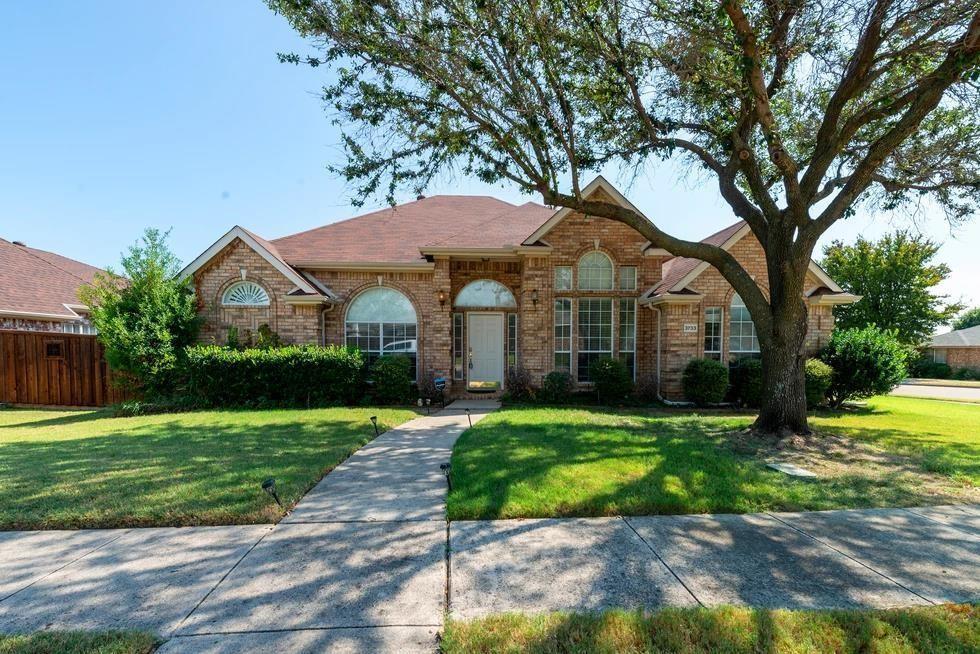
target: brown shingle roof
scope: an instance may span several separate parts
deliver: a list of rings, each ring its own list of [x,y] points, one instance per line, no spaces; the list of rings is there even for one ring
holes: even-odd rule
[[[658,295],[667,292],[702,263],[700,259],[685,257],[674,257],[664,263],[662,271],[662,280],[654,286],[649,295]],[[700,242],[712,245],[721,246],[746,225],[745,221],[740,221],[705,238]]]
[[[407,263],[424,261],[419,251],[427,246],[436,247],[497,248],[519,244],[555,212],[533,202],[518,206],[490,197],[477,196],[439,195],[384,209],[270,241],[273,251],[294,266],[313,261],[321,262],[370,263],[376,262]]]
[[[0,238],[0,313],[15,313],[49,315],[54,317],[73,318],[77,316],[64,305],[79,305],[78,291],[81,287],[92,282],[95,276],[102,271],[96,267],[49,252],[15,244]]]

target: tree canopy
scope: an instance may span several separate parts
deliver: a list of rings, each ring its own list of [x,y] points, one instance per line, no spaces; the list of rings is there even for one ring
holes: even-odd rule
[[[916,346],[922,344],[942,325],[947,323],[964,308],[961,304],[947,301],[949,297],[935,293],[935,286],[950,276],[950,269],[946,264],[933,263],[940,246],[920,235],[911,235],[906,231],[899,231],[876,240],[867,240],[860,236],[852,246],[836,241],[824,248],[823,268],[845,289],[863,297],[859,303],[835,307],[836,325],[840,328],[860,328],[872,325],[895,332],[901,342]]]
[[[151,396],[165,395],[172,391],[176,380],[179,360],[185,356],[184,348],[195,341],[200,325],[195,294],[189,286],[178,278],[180,263],[167,244],[168,234],[155,229],[146,229],[141,240],[129,248],[121,260],[121,270],[118,276],[110,269],[107,274],[98,276],[94,284],[83,289],[82,299],[91,309],[91,318],[98,331],[98,337],[105,347],[106,359],[112,369],[122,374],[121,379],[133,389]]]
[[[958,330],[980,325],[980,307],[975,307],[965,311],[953,321],[952,326],[954,330]]]

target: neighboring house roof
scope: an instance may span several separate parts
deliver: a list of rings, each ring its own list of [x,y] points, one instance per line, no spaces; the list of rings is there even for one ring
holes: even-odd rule
[[[92,282],[101,269],[57,254],[17,244],[0,238],[0,315],[27,318],[59,320],[72,320],[80,317],[75,309],[85,309],[78,296],[79,289]]]
[[[427,248],[446,248],[457,247],[493,249],[519,245],[532,231],[555,212],[531,202],[518,206],[487,196],[439,195],[395,206],[270,241],[284,258],[295,266],[307,267],[328,263],[414,263],[425,262],[421,251]]]
[[[953,331],[947,333],[934,336],[931,342],[931,347],[980,347],[980,325]]]

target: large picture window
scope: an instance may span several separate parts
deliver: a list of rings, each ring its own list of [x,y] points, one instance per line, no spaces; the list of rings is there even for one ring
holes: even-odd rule
[[[635,378],[636,323],[636,300],[632,298],[620,298],[619,303],[619,323],[618,327],[619,335],[619,358],[626,366],[630,373],[631,377]]]
[[[407,356],[411,361],[411,374],[414,380],[417,375],[417,317],[413,306],[405,295],[394,289],[383,287],[376,287],[368,290],[357,296],[348,308],[346,320],[346,344],[351,347],[356,347],[362,352],[368,365],[382,355],[397,354]]]
[[[704,357],[721,361],[723,340],[722,327],[722,307],[710,307],[705,309],[704,350]]]
[[[736,293],[731,300],[729,323],[729,351],[732,358],[739,358],[747,356],[752,356],[760,352],[759,343],[755,327],[748,310],[740,296]]]
[[[554,300],[554,371],[571,373],[572,325],[572,299],[563,298]]]
[[[594,251],[586,254],[578,261],[578,290],[591,291],[613,290],[613,265],[609,257],[599,251]]]
[[[580,382],[591,382],[589,368],[592,362],[599,358],[612,357],[612,300],[608,298],[583,298],[578,300],[578,342],[577,377]]]

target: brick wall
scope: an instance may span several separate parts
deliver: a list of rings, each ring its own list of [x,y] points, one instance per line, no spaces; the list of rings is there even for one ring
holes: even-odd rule
[[[286,343],[314,343],[320,340],[319,315],[323,307],[319,305],[289,305],[284,302],[283,297],[296,286],[258,254],[237,238],[205,266],[195,274],[195,285],[198,298],[199,313],[205,318],[200,337],[201,342],[226,344],[229,327],[239,329],[239,338],[245,338],[247,331],[254,335],[262,324],[268,324]],[[263,287],[270,297],[270,305],[266,307],[227,307],[221,305],[221,297],[225,290],[234,283],[242,280],[241,268],[245,268],[245,279],[256,283]]]
[[[980,370],[980,347],[961,347],[957,348],[944,348],[946,352],[946,363],[955,370],[961,368],[968,368],[976,370]]]

